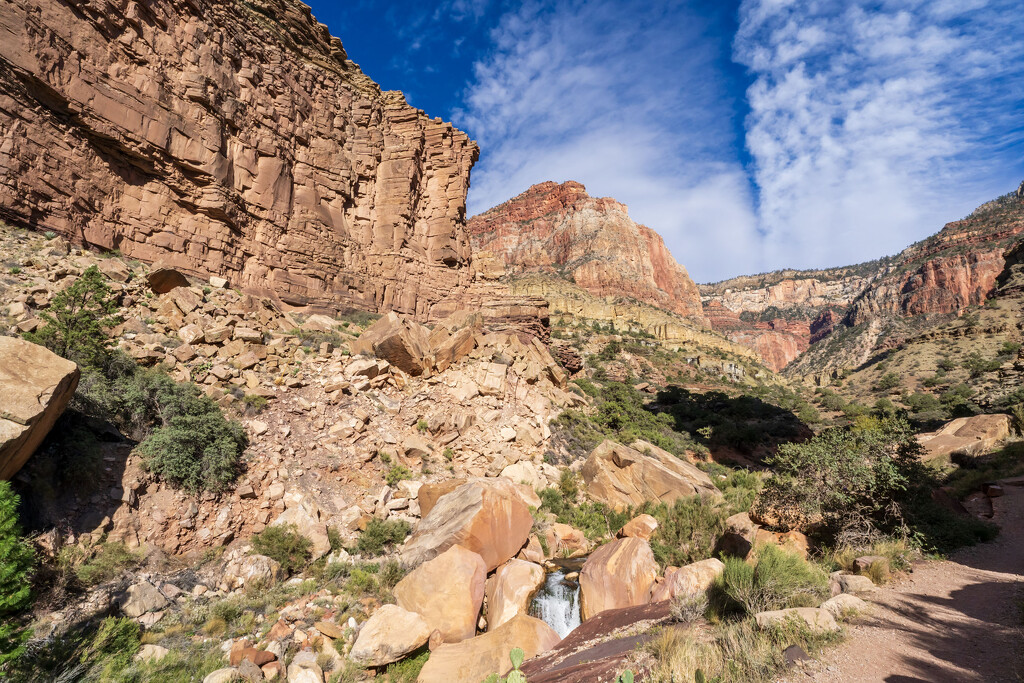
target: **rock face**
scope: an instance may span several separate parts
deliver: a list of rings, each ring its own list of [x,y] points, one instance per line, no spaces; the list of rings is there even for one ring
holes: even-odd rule
[[[605,610],[644,604],[649,601],[650,590],[658,574],[658,567],[648,542],[637,538],[623,538],[609,542],[590,555],[580,572],[581,606],[581,616],[584,621]]]
[[[470,220],[468,226],[475,252],[491,255],[510,273],[561,272],[585,290],[598,296],[628,297],[704,322],[698,290],[684,268],[676,262],[657,233],[631,220],[624,205],[610,198],[591,198],[582,184],[570,181],[562,184],[546,182],[535,185],[516,197]]]
[[[493,482],[475,479],[442,496],[424,517],[402,551],[402,560],[413,567],[436,557],[455,544],[482,556],[487,571],[491,571],[514,556],[526,544],[533,521],[527,506],[515,489],[515,485],[501,478]]]
[[[0,155],[0,216],[9,222],[57,232],[75,242],[98,246],[202,276],[217,275],[248,291],[271,293],[286,303],[335,309],[396,310],[425,317],[449,295],[461,296],[472,279],[470,241],[464,225],[466,191],[478,148],[464,133],[408,105],[400,92],[384,92],[349,60],[339,40],[313,18],[306,4],[285,0],[120,3],[107,0],[85,6],[53,0],[30,0],[0,5],[0,26],[9,38],[0,44],[0,129],[6,132]]]
[[[425,562],[404,578],[395,586],[394,593],[399,606],[406,610],[419,614],[432,631],[439,631],[444,642],[454,643],[473,637],[484,596],[487,570],[481,556],[456,544],[430,561]]]
[[[396,661],[425,644],[430,636],[430,628],[420,615],[406,610],[398,606],[388,604],[378,608],[362,627],[351,650],[351,658],[364,666],[380,666]]]
[[[80,374],[76,364],[60,357],[43,347],[18,338],[0,336],[0,418],[0,479],[11,479],[35,451],[63,412],[76,390]]]
[[[637,441],[630,448],[606,439],[592,451],[581,470],[588,495],[595,500],[619,510],[639,505],[646,501],[658,501],[672,504],[677,498],[696,495],[721,495],[706,473],[689,463],[649,443]]]
[[[495,630],[454,645],[442,645],[432,652],[417,679],[417,683],[478,683],[492,673],[505,674],[512,668],[509,654],[513,648],[522,648],[527,660],[554,647],[560,640],[558,634],[543,621],[523,614],[519,614]]]
[[[518,614],[527,614],[531,598],[545,580],[544,568],[538,564],[517,559],[512,559],[497,569],[496,573],[486,581],[486,592],[488,608],[487,621],[489,630],[493,630],[510,620]]]
[[[936,431],[918,435],[918,440],[927,452],[926,459],[935,459],[954,453],[963,453],[969,455],[981,455],[991,451],[997,443],[1011,435],[1011,419],[1009,415],[1001,414],[989,414],[954,419]]]

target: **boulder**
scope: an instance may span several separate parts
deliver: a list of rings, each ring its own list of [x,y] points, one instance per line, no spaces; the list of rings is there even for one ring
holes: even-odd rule
[[[316,560],[330,552],[331,547],[326,524],[321,520],[318,508],[311,500],[304,500],[299,504],[287,509],[272,522],[271,526],[294,525],[298,533],[312,541],[311,552],[311,559]]]
[[[500,477],[507,479],[517,484],[522,484],[527,486],[534,490],[546,488],[548,485],[547,479],[542,475],[535,464],[530,461],[524,460],[507,466],[501,470]]]
[[[242,554],[228,559],[222,571],[219,586],[224,590],[234,590],[246,586],[259,585],[270,586],[285,576],[280,563],[269,557],[262,555],[246,555]]]
[[[851,594],[847,594],[843,593],[835,596],[824,602],[819,608],[826,611],[833,616],[833,618],[838,619],[852,612],[861,612],[867,609],[868,605],[865,601]]]
[[[590,550],[591,544],[583,532],[569,525],[556,522],[546,529],[544,534],[550,556],[567,557],[577,557],[587,554]]]
[[[457,544],[481,555],[489,572],[515,555],[527,541],[533,521],[529,509],[514,485],[506,480],[489,480],[477,479],[466,483],[440,497],[424,516],[402,551],[402,559],[408,565],[415,566],[435,557]],[[422,496],[425,485],[419,491]]]
[[[849,593],[853,594],[873,592],[876,588],[874,584],[870,578],[866,576],[850,574],[843,572],[833,572],[830,576],[829,583],[832,596]]]
[[[453,545],[437,556],[423,563],[401,580],[395,587],[393,592],[399,607],[421,616],[431,631],[438,630],[444,641],[452,643],[473,637],[485,592],[485,580],[488,569],[480,555],[459,545]]]
[[[552,628],[542,621],[524,614],[519,614],[499,627],[482,635],[454,644],[443,644],[432,652],[417,679],[417,683],[478,683],[494,672],[502,676],[512,669],[509,654],[514,647],[522,649],[527,660],[552,648],[561,640]]]
[[[458,330],[443,340],[435,340],[432,334],[431,339],[432,354],[437,372],[443,372],[449,367],[468,355],[476,347],[476,334],[474,329],[469,326]],[[441,328],[435,329],[435,333]]]
[[[152,584],[147,581],[142,581],[131,586],[122,597],[120,601],[122,611],[127,617],[138,618],[147,613],[161,610],[169,604],[167,598]]]
[[[545,570],[538,564],[516,559],[511,559],[497,569],[493,576],[486,581],[485,590],[488,608],[487,619],[488,630],[492,631],[508,621],[518,614],[528,614],[531,598],[545,581]]]
[[[188,287],[189,283],[186,277],[179,271],[169,267],[157,266],[148,274],[147,279],[150,289],[157,294],[164,294],[178,287]]]
[[[658,522],[654,517],[648,514],[641,514],[629,521],[619,532],[619,537],[634,537],[649,540],[658,527]]]
[[[762,629],[768,629],[783,626],[787,621],[794,620],[798,622],[802,622],[801,627],[806,627],[813,631],[824,632],[839,632],[840,628],[831,614],[823,608],[790,608],[781,610],[762,612],[755,615],[757,626]]]
[[[400,316],[393,311],[379,319],[351,343],[352,354],[373,354],[378,358],[386,360],[408,374],[418,376],[430,371],[432,367],[429,339],[430,333],[429,329],[406,317]]]
[[[170,652],[168,648],[153,644],[143,644],[139,650],[134,656],[134,660],[142,662],[150,662],[155,663],[160,661],[166,657]]]
[[[619,511],[649,501],[663,502],[671,505],[678,498],[699,495],[721,496],[708,475],[691,464],[655,446],[641,442],[633,443],[639,450],[606,440],[593,450],[581,470],[588,495],[596,501],[604,503]]]
[[[667,575],[663,581],[652,588],[651,602],[655,602],[672,599],[679,596],[694,596],[709,589],[715,580],[725,569],[725,564],[715,558],[709,558],[682,567]]]
[[[406,610],[399,606],[387,604],[378,609],[361,628],[350,653],[351,658],[362,666],[381,666],[398,660],[427,643],[431,629],[420,615]]]
[[[758,530],[757,525],[753,523],[746,511],[728,517],[725,522],[725,529],[716,546],[716,552],[745,559],[753,547]]]
[[[925,460],[931,460],[957,453],[971,456],[982,455],[991,451],[997,443],[1010,436],[1012,424],[1011,417],[1005,414],[988,414],[954,419],[936,431],[918,435],[918,440],[926,451]]]
[[[21,468],[42,442],[64,410],[77,388],[80,372],[76,364],[58,356],[44,347],[15,337],[0,336],[0,396],[4,396],[0,404],[0,479],[11,479]]]
[[[609,542],[590,555],[580,572],[581,604],[581,617],[585,620],[605,610],[648,603],[651,588],[658,574],[658,567],[648,541],[637,538],[623,538]]]
[[[542,563],[545,558],[543,550],[538,537],[534,534],[531,534],[526,545],[520,551],[516,557],[527,562]]]
[[[238,669],[231,667],[225,667],[214,671],[206,675],[203,679],[203,683],[233,683],[239,680]]]

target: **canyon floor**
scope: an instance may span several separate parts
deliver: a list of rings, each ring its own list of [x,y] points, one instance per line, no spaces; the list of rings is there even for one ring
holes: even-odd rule
[[[819,665],[802,673],[792,672],[786,683],[813,681],[817,683],[863,683],[883,681],[887,683],[1003,682],[1024,680],[1024,648],[1021,643],[1024,624],[1024,481],[1017,480],[1015,484],[1005,486],[1006,496],[993,499],[994,521],[1001,526],[1001,534],[992,542],[965,549],[945,560],[920,563],[904,580],[881,589],[870,599],[875,605],[869,614],[848,626],[848,638],[840,647],[826,651]]]

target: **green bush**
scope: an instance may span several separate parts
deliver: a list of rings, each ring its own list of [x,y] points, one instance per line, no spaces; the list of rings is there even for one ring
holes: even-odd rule
[[[312,554],[312,541],[299,533],[297,528],[294,524],[271,525],[251,538],[254,552],[272,558],[281,564],[282,568],[291,573],[303,568],[308,564]]]
[[[125,544],[118,542],[104,542],[94,548],[86,560],[77,566],[74,571],[78,579],[84,584],[88,586],[99,584],[114,578],[124,571],[134,569],[141,564],[144,556],[140,553],[132,552]]]
[[[967,370],[972,378],[978,377],[988,372],[993,372],[999,369],[1002,363],[999,358],[988,360],[983,358],[979,352],[975,351],[968,355],[966,359],[962,362],[962,366]]]
[[[792,607],[816,606],[828,596],[828,580],[825,572],[796,555],[769,544],[758,546],[756,560],[753,564],[736,557],[725,557],[725,570],[716,578],[711,591],[711,602],[719,613],[738,611],[749,614]]]
[[[58,354],[83,366],[101,366],[107,353],[107,337],[102,328],[117,325],[119,319],[114,315],[118,307],[112,292],[96,265],[89,267],[71,286],[54,295],[47,312],[42,312],[39,317],[48,324],[36,332],[23,335],[30,341],[41,344]]]
[[[681,566],[714,556],[715,547],[725,528],[725,520],[729,515],[729,510],[719,501],[707,495],[678,498],[672,506],[661,504],[648,510],[658,521],[659,525],[650,542],[655,558],[661,566]]]
[[[31,599],[29,580],[35,563],[34,548],[22,537],[17,512],[19,498],[11,489],[9,482],[0,480],[0,668],[6,662],[17,658],[22,654],[28,633],[15,621],[15,617],[29,606]]]
[[[877,391],[887,392],[899,386],[901,379],[897,373],[893,372],[888,372],[881,376],[875,387]]]
[[[140,625],[132,619],[108,617],[102,621],[92,640],[81,654],[81,663],[88,665],[94,671],[99,670],[95,680],[109,680],[116,674],[127,667],[140,647]]]
[[[396,464],[389,469],[385,476],[386,483],[390,486],[394,486],[399,482],[403,480],[407,480],[412,478],[412,472],[405,466]]]
[[[369,521],[366,528],[359,537],[357,544],[357,548],[360,553],[371,557],[380,555],[387,549],[403,542],[410,532],[412,528],[406,520],[382,520],[374,518]]]

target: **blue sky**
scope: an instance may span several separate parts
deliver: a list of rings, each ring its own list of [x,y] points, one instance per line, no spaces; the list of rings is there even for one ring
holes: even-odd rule
[[[315,16],[340,37],[351,58],[385,89],[403,90],[412,105],[457,124],[481,144],[481,158],[473,170],[469,213],[479,213],[544,180],[579,180],[593,196],[611,196],[629,205],[631,216],[660,232],[675,256],[699,282],[782,268],[844,265],[895,253],[990,199],[1015,188],[1024,177],[1024,46],[1017,3],[1005,0],[695,0],[672,2],[549,0],[515,3],[492,0],[444,0],[436,3],[311,1]]]

